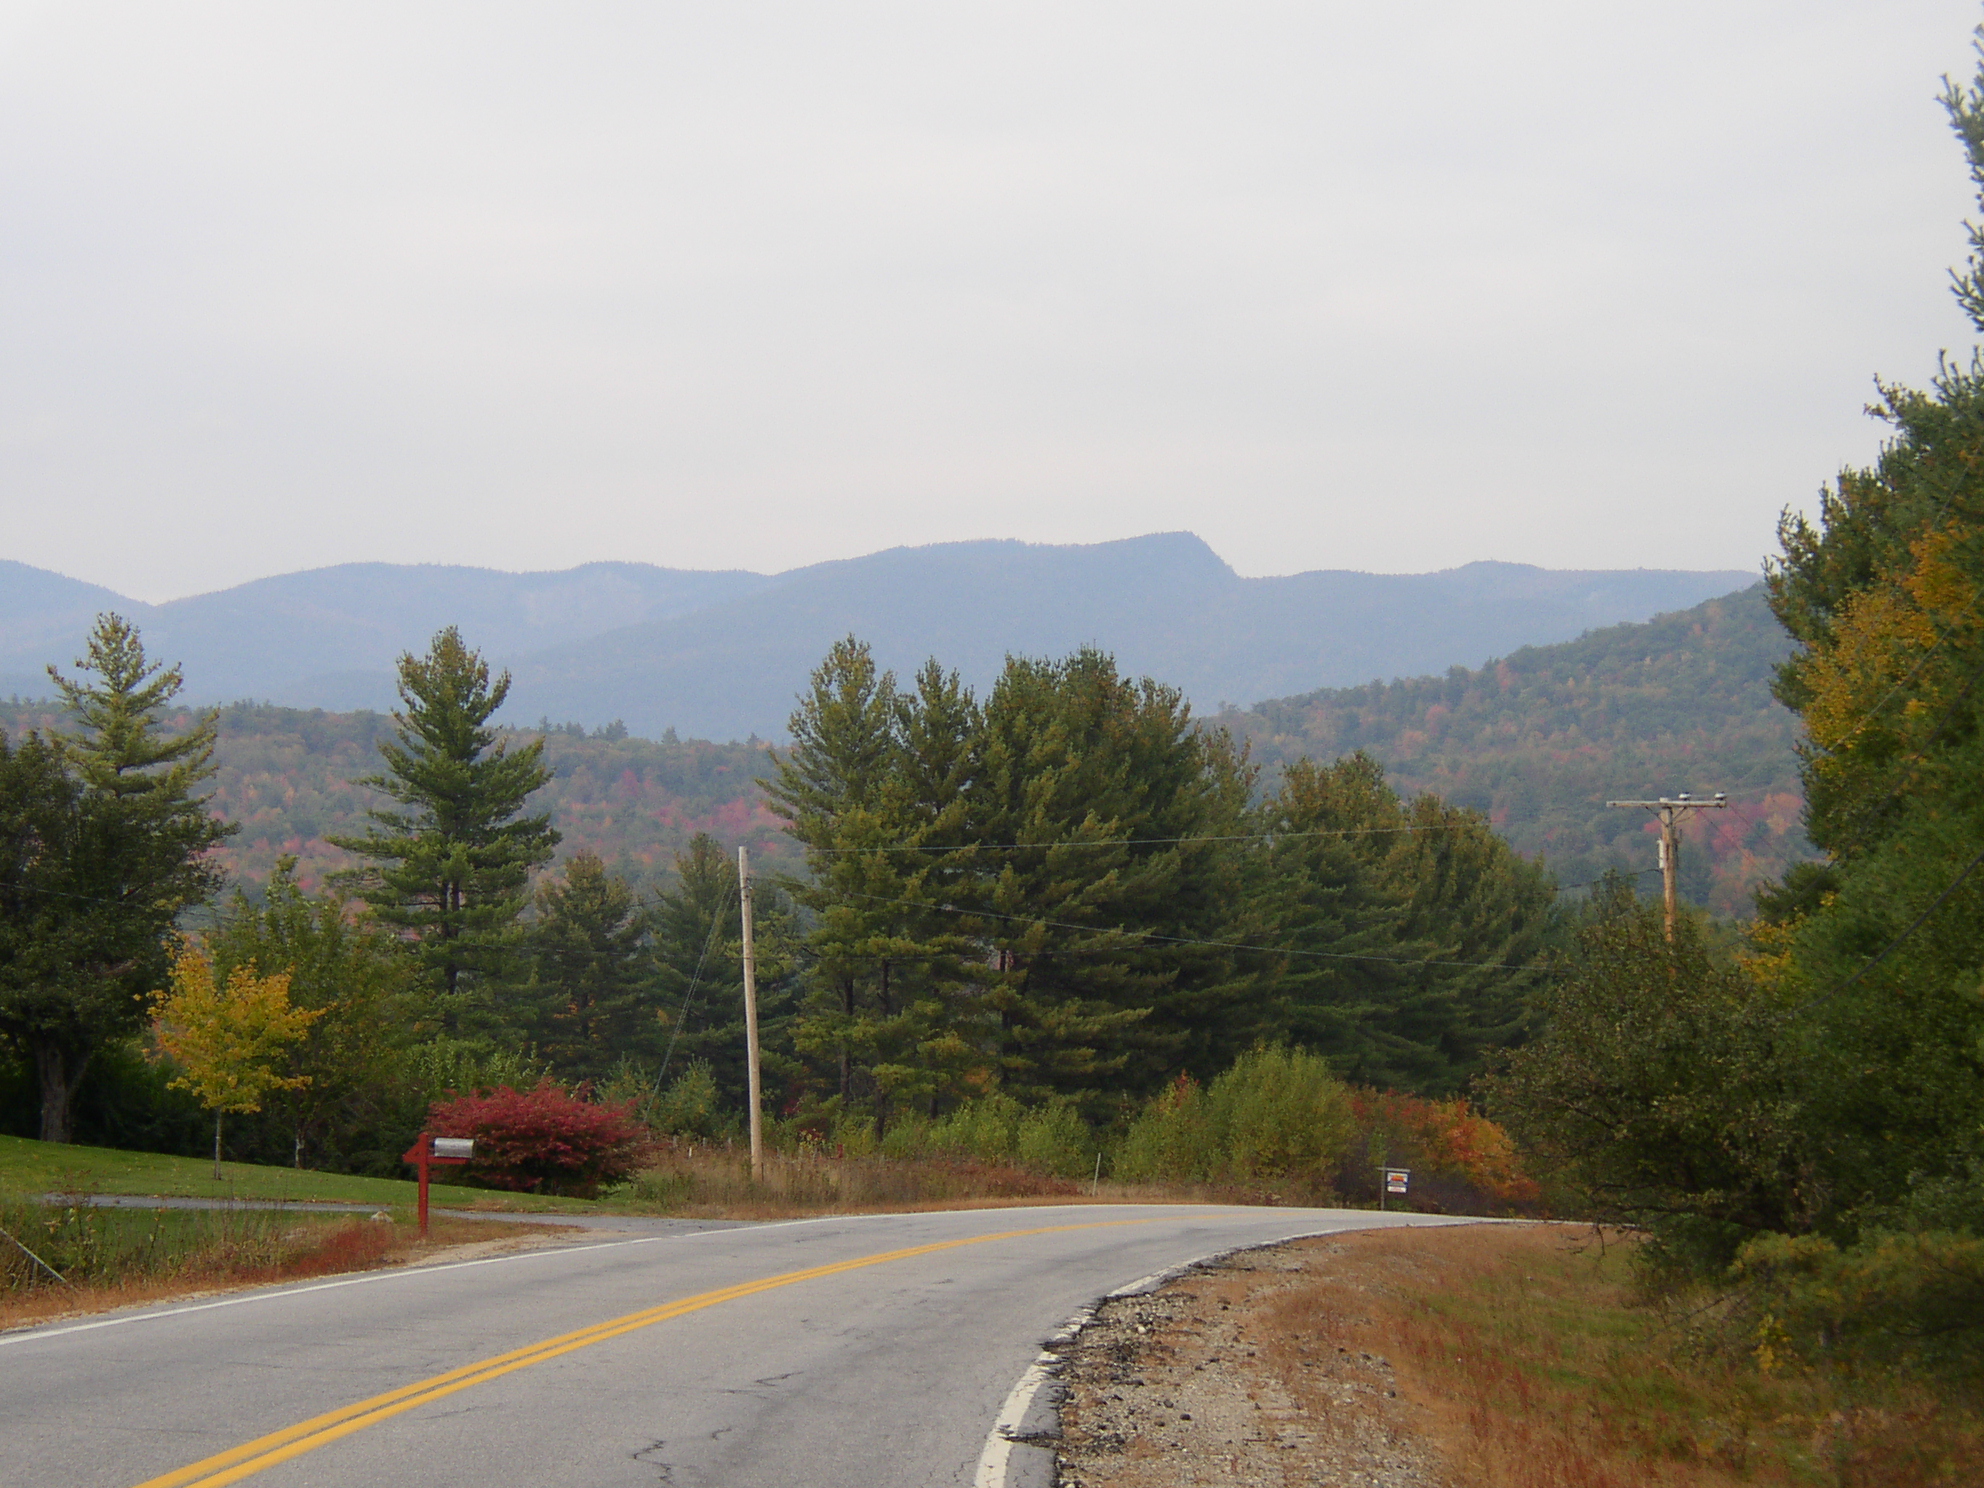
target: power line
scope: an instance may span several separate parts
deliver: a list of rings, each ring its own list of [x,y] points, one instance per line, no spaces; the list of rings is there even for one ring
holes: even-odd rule
[[[1102,848],[1157,845],[1242,842],[1372,835],[1391,835],[1466,830],[1485,823],[1461,822],[1437,826],[1418,826],[1168,837],[1103,839],[1030,843],[979,843],[951,845],[894,844],[871,847],[830,848],[804,847],[809,854],[828,856],[900,852],[939,852],[943,853],[1032,851],[1066,848]]]
[[[1461,961],[1418,957],[1402,957],[1316,951],[1164,935],[1156,932],[1079,924],[874,895],[849,893],[848,897],[958,915],[1073,931],[1089,934],[1134,936],[1181,947],[1200,947],[1279,955],[1403,965],[1527,971],[1541,971],[1545,968],[1518,963]]]
[[[690,1006],[729,904],[734,889],[727,885],[711,918],[710,929],[690,983],[655,1080],[655,1088],[659,1090],[661,1080],[665,1075],[681,1032],[685,1026]]]
[[[1569,884],[1559,885],[1556,892],[1561,893],[1598,884],[1604,882],[1609,878],[1616,877],[1635,878],[1663,872],[1660,867],[1638,870],[1613,870],[1598,878]]]
[[[1843,991],[1875,967],[1925,923],[1956,891],[1974,870],[1984,862],[1984,852],[1980,852],[1967,863],[1941,895],[1924,910],[1898,935],[1873,957],[1854,972],[1832,988],[1826,995],[1831,996]]]

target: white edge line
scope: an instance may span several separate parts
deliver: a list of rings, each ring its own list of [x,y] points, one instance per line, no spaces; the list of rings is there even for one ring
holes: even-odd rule
[[[56,1327],[29,1327],[0,1333],[0,1347],[115,1326],[167,1318],[226,1307],[279,1300],[325,1290],[434,1275],[445,1272],[510,1262],[567,1256],[584,1252],[670,1241],[685,1241],[732,1233],[745,1228],[752,1232],[823,1221],[813,1219],[748,1225],[728,1225],[704,1230],[544,1248],[472,1260],[387,1268],[325,1282],[259,1289],[214,1301],[138,1312]]]
[[[997,1212],[984,1209],[893,1214],[831,1215],[795,1220],[723,1225],[705,1230],[546,1248],[474,1260],[390,1268],[324,1282],[260,1289],[213,1301],[141,1311],[55,1327],[28,1327],[0,1332],[0,1347],[234,1306],[278,1300],[331,1289],[433,1275],[448,1271],[666,1241],[685,1241],[745,1231],[757,1234],[768,1230],[869,1219],[930,1217]],[[1033,1212],[1034,1208],[1153,1207],[1148,1206],[1029,1206],[1020,1212]],[[555,1226],[558,1216],[548,1214],[539,1222]],[[459,1211],[472,1217],[474,1211]]]
[[[428,1276],[455,1270],[669,1241],[687,1241],[722,1235],[868,1219],[932,1217],[999,1212],[983,1210],[955,1210],[892,1214],[834,1215],[795,1220],[726,1225],[706,1230],[555,1247],[464,1261],[383,1269],[330,1281],[294,1286],[259,1289],[209,1302],[134,1312],[56,1327],[26,1327],[0,1332],[0,1347],[235,1306],[279,1300],[331,1289]],[[1137,1208],[1174,1206],[1028,1206],[1024,1213],[1040,1208]],[[548,1214],[542,1222],[555,1225],[556,1217]],[[1291,1238],[1330,1231],[1303,1231]],[[1224,1208],[1241,1206],[1175,1206],[1196,1208]],[[1157,1274],[1167,1280],[1172,1272]],[[1283,1241],[1262,1241],[1261,1246]]]

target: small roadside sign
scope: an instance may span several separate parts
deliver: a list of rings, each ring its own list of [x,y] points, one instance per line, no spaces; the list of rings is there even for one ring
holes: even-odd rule
[[[1403,1168],[1381,1167],[1382,1183],[1380,1201],[1381,1210],[1385,1208],[1387,1198],[1393,1196],[1403,1196],[1407,1194],[1410,1174],[1408,1170]]]

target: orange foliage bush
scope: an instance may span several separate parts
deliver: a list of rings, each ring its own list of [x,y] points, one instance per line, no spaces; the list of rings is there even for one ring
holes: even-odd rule
[[[1472,1194],[1496,1209],[1532,1210],[1542,1198],[1538,1184],[1524,1172],[1515,1144],[1503,1127],[1472,1110],[1464,1099],[1436,1100],[1401,1092],[1358,1088],[1350,1094],[1360,1139],[1340,1185],[1348,1195],[1376,1189],[1379,1163],[1411,1168],[1414,1187],[1465,1204]]]

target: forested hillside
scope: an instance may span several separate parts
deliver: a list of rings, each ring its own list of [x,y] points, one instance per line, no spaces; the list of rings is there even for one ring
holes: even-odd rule
[[[1796,758],[1797,719],[1770,695],[1772,669],[1791,649],[1759,586],[1642,624],[1612,626],[1567,643],[1522,649],[1478,669],[1347,689],[1328,689],[1225,713],[1217,720],[1251,740],[1254,758],[1273,771],[1301,755],[1326,760],[1362,748],[1383,763],[1394,786],[1408,793],[1432,791],[1453,804],[1482,809],[1520,853],[1543,856],[1564,884],[1590,880],[1615,867],[1638,872],[1655,866],[1650,815],[1605,807],[1607,799],[1728,791],[1729,810],[1695,816],[1683,847],[1682,886],[1687,897],[1724,913],[1748,912],[1750,886],[1808,855]]]
[[[535,799],[562,835],[561,856],[591,850],[622,875],[640,884],[664,872],[699,830],[725,841],[763,843],[766,862],[775,866],[790,849],[759,800],[755,779],[767,769],[764,749],[756,745],[633,738],[614,728],[592,732],[565,725],[546,731],[546,759],[555,776]],[[389,715],[367,712],[340,714],[241,704],[221,710],[213,809],[242,828],[220,852],[229,872],[250,888],[264,883],[279,856],[296,855],[300,884],[314,890],[328,870],[351,865],[349,857],[323,840],[329,835],[360,830],[366,809],[384,804],[376,793],[353,782],[379,770],[378,742],[393,732]],[[0,729],[12,734],[61,721],[49,705],[0,702]],[[184,727],[190,714],[170,726]]]
[[[1654,866],[1648,816],[1604,807],[1605,799],[1685,790],[1730,792],[1731,808],[1693,822],[1682,862],[1687,897],[1726,913],[1747,913],[1749,885],[1807,854],[1793,747],[1796,721],[1769,693],[1770,669],[1789,649],[1758,587],[1642,624],[1614,626],[1559,645],[1525,648],[1478,670],[1307,694],[1217,715],[1216,721],[1246,736],[1271,779],[1287,761],[1306,755],[1324,762],[1363,748],[1384,764],[1394,786],[1483,810],[1519,852],[1543,856],[1564,883],[1583,882],[1615,866],[1638,872]],[[540,797],[564,839],[561,856],[587,849],[636,882],[663,872],[696,832],[762,844],[773,867],[792,852],[753,784],[768,768],[764,747],[560,725],[547,730],[547,758],[556,775]],[[221,711],[215,807],[243,828],[224,850],[226,865],[248,885],[260,884],[281,854],[295,854],[306,886],[347,859],[322,839],[357,827],[375,795],[352,782],[378,768],[377,742],[392,730],[388,716],[237,704]],[[0,728],[13,732],[55,721],[47,704],[0,703]]]

